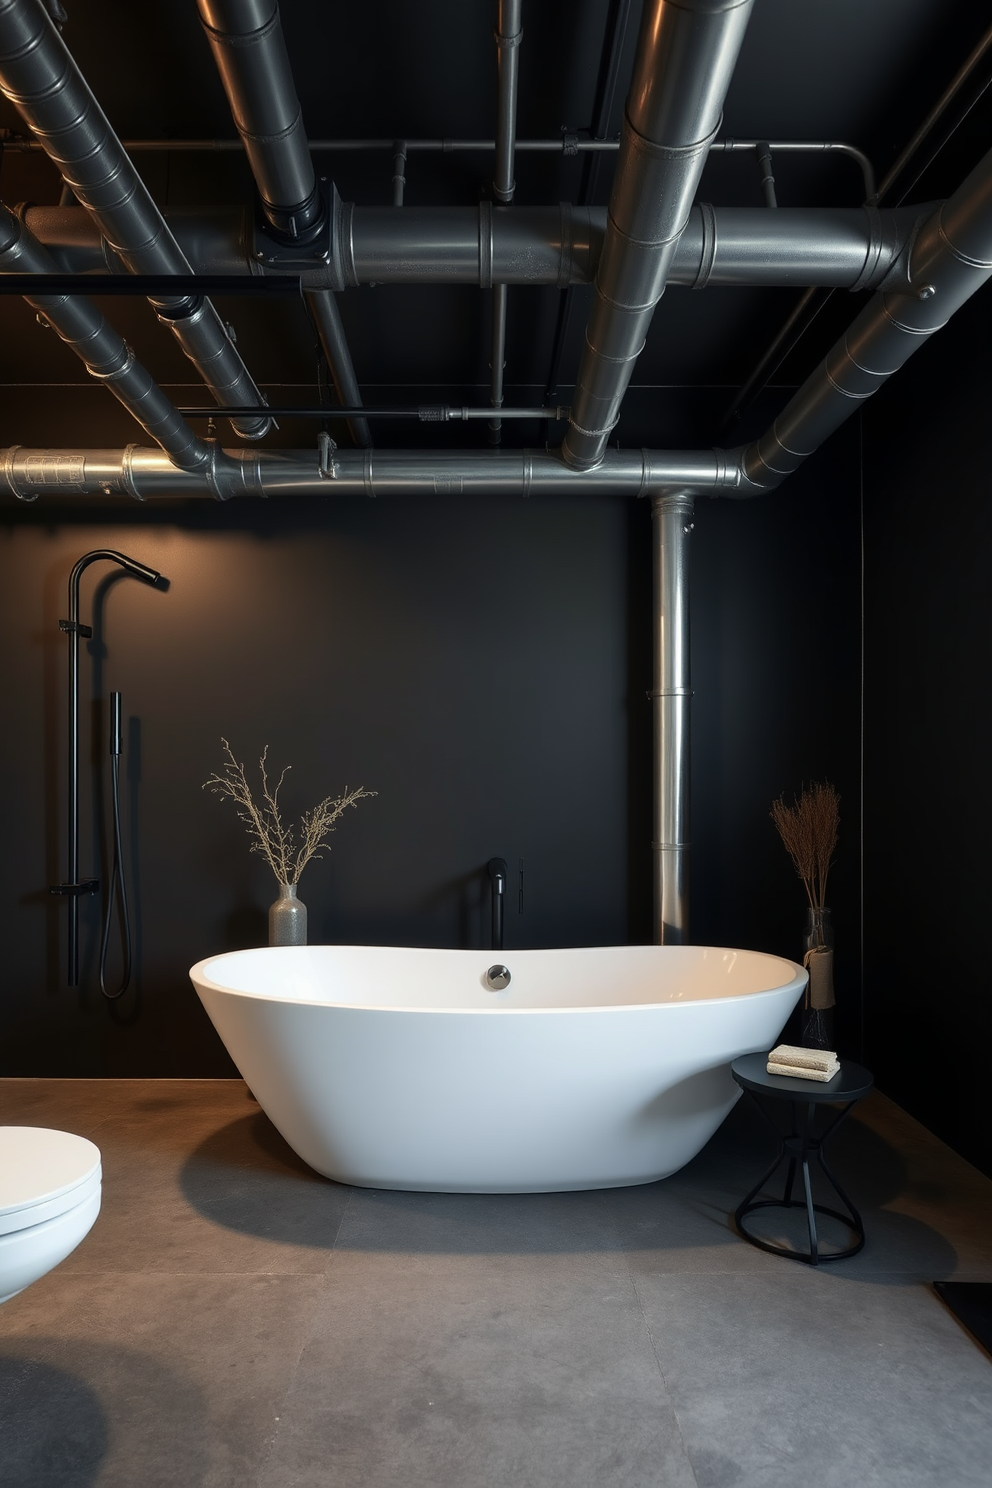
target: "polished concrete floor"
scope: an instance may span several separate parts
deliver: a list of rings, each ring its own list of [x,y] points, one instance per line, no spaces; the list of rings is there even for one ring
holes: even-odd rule
[[[992,1455],[992,1363],[936,1297],[929,1283],[938,1278],[992,1280],[992,1184],[878,1094],[862,1104],[835,1137],[835,1166],[867,1220],[868,1244],[860,1256],[817,1270],[760,1252],[735,1235],[729,1214],[768,1161],[768,1134],[743,1100],[703,1154],[677,1176],[648,1188],[492,1198],[349,1189],[317,1177],[294,1156],[238,1082],[0,1080],[0,1124],[54,1125],[92,1137],[104,1153],[104,1208],[91,1234],[62,1266],[0,1309],[0,1479],[6,1488],[291,1488],[798,1488],[963,1488],[989,1484]]]

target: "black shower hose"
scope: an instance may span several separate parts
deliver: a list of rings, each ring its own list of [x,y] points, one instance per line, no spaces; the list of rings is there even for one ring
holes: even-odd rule
[[[99,967],[101,992],[108,1001],[116,1001],[124,994],[130,983],[132,967],[132,943],[126,885],[123,864],[120,800],[120,765],[122,748],[121,693],[111,693],[111,734],[110,739],[113,836],[113,855],[104,918]],[[119,899],[123,948],[124,956],[121,982],[116,991],[108,991],[106,978],[108,950],[115,898]]]

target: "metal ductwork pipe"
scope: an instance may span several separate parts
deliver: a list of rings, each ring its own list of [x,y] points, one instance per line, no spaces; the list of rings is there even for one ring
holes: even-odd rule
[[[78,201],[91,212],[105,237],[130,271],[137,273],[189,275],[190,267],[48,15],[40,5],[23,0],[0,0],[0,87],[24,117]],[[262,399],[212,305],[193,294],[152,301],[162,321],[168,325],[220,405],[262,406]],[[270,419],[240,418],[233,425],[243,438],[261,438],[271,429]]]
[[[264,214],[276,239],[303,247],[326,234],[328,208],[315,175],[282,29],[278,0],[197,0],[200,16],[222,80],[228,102],[260,195]],[[331,288],[321,288],[307,296],[338,398],[345,407],[359,407],[362,401],[340,314]],[[355,443],[366,448],[372,441],[367,421],[353,418],[347,423]]]
[[[741,494],[756,494],[776,486],[802,463],[992,276],[992,154],[991,150],[950,198],[923,221],[909,252],[907,281],[897,289],[879,291],[763,436],[740,452]]]
[[[341,280],[349,285],[372,283],[550,284],[561,287],[592,282],[599,260],[606,223],[605,208],[517,207],[482,213],[473,207],[403,208],[343,206],[341,256],[334,266],[316,260],[312,268],[293,265],[309,289]],[[733,285],[800,286],[813,284],[851,290],[879,287],[897,263],[914,234],[920,218],[919,207],[879,212],[866,208],[718,208],[705,204],[693,207],[672,261],[667,283],[696,288]],[[169,213],[168,224],[195,272],[258,275],[264,271],[252,252],[250,231],[243,208],[177,210]],[[79,206],[30,206],[24,220],[65,272],[120,272],[120,265],[87,212]]]
[[[118,332],[108,322],[88,298],[80,295],[66,296],[25,296],[26,301],[41,315],[84,364],[91,376],[104,384],[180,468],[193,471],[208,469],[212,450],[197,437]],[[58,270],[50,255],[9,209],[0,202],[0,272],[49,274]]]
[[[691,709],[689,626],[689,540],[692,529],[693,497],[687,493],[655,497],[652,502],[654,593],[654,666],[652,694],[654,787],[653,804],[653,876],[654,942],[658,944],[686,944],[689,938],[690,717]]]
[[[577,378],[570,426],[561,451],[566,462],[576,469],[590,469],[601,460],[658,301],[664,290],[678,240],[685,226],[706,158],[719,127],[724,100],[750,16],[753,0],[646,0],[609,206],[606,235],[595,282],[596,298],[586,332],[586,347]]]
[[[307,242],[320,232],[326,210],[315,175],[281,25],[278,0],[197,0],[200,18],[220,74],[231,111],[261,197],[264,215],[277,235],[291,242]]]
[[[578,476],[563,465],[557,454],[543,450],[507,451],[397,450],[334,451],[328,463],[314,450],[237,449],[218,453],[221,490],[205,473],[179,471],[162,452],[130,446],[126,449],[30,449],[14,446],[0,451],[0,490],[27,502],[43,495],[78,496],[122,495],[142,500],[236,495],[272,498],[284,496],[451,497],[581,494],[629,497],[700,491],[715,495],[740,481],[739,469],[720,451],[608,451],[597,468]]]

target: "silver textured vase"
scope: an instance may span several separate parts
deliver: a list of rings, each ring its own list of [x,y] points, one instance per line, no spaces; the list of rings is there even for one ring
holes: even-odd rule
[[[305,904],[297,899],[297,883],[281,883],[279,897],[270,907],[268,914],[268,941],[270,946],[293,945],[307,945],[307,910]]]

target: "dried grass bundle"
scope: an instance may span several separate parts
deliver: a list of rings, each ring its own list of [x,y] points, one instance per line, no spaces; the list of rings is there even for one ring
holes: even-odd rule
[[[256,804],[246,777],[245,766],[236,760],[227,740],[221,739],[227,759],[222,774],[214,773],[204,784],[203,788],[235,802],[238,816],[246,825],[252,841],[251,851],[263,854],[279,883],[296,884],[309,860],[321,857],[327,837],[344,811],[363,798],[375,796],[377,792],[359,788],[335,798],[328,797],[302,816],[300,826],[303,841],[297,845],[292,826],[283,825],[278,798],[289,765],[283,770],[274,788],[270,786],[267,770],[268,745],[264,749],[259,762],[262,784],[262,805]]]
[[[805,887],[811,907],[824,907],[827,879],[837,845],[839,826],[839,796],[833,784],[823,782],[804,787],[798,799],[790,806],[786,804],[784,795],[773,802],[770,815]]]

